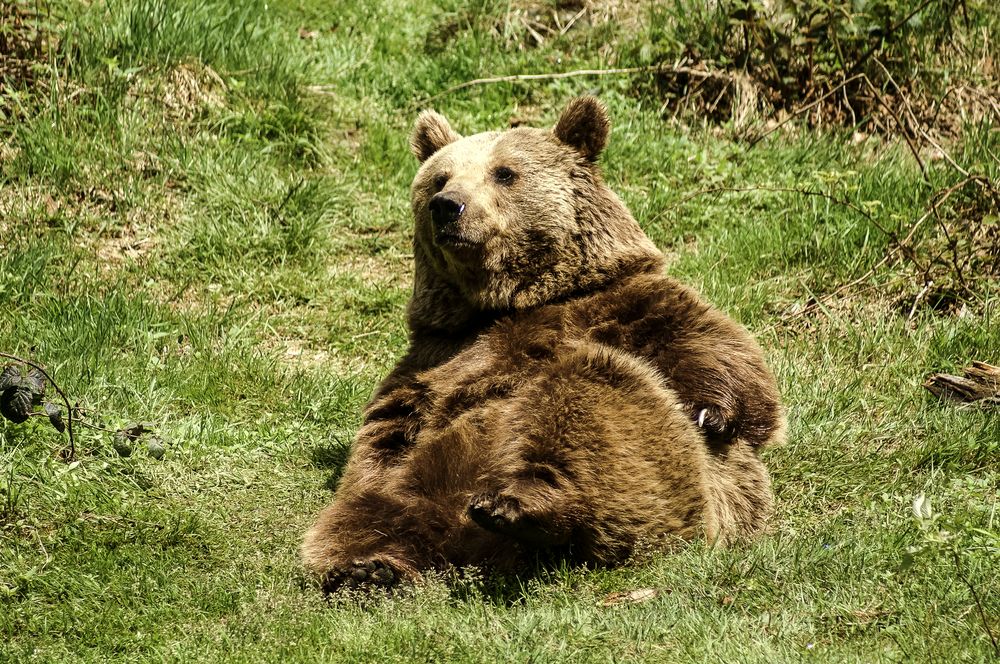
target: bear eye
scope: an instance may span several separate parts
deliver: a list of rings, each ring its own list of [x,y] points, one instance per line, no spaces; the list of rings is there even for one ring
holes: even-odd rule
[[[509,186],[517,179],[517,175],[510,167],[500,166],[494,170],[493,175],[495,180],[500,184]]]
[[[444,187],[449,179],[448,175],[444,174],[440,174],[435,176],[433,180],[433,185],[436,191],[440,192]]]

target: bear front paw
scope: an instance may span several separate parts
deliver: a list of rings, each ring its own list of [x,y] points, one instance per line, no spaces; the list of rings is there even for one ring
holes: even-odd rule
[[[398,576],[391,566],[383,561],[376,559],[357,559],[344,567],[332,570],[325,575],[322,583],[324,592],[332,593],[344,588],[388,588],[394,585],[398,580]]]
[[[491,493],[475,496],[470,502],[467,509],[469,517],[479,526],[489,531],[508,536],[534,546],[550,546],[562,543],[564,539],[555,528],[545,526],[538,517],[528,513],[519,499],[509,495]]]
[[[496,494],[482,494],[473,498],[468,507],[468,513],[471,519],[480,526],[488,530],[508,534],[512,529],[514,524],[523,518],[523,511],[518,500],[511,497],[502,497]]]
[[[729,442],[736,437],[735,423],[728,420],[722,409],[716,406],[697,404],[688,406],[690,415],[699,428],[703,429],[707,438],[714,442]]]

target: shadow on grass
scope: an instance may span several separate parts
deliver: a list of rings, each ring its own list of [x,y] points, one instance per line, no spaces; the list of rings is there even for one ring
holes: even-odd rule
[[[323,484],[324,488],[332,492],[336,490],[351,452],[351,445],[342,440],[336,439],[332,441],[314,446],[310,452],[310,461],[315,467],[332,471]]]

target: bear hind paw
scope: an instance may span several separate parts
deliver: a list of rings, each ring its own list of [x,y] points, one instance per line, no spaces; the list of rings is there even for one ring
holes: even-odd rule
[[[332,570],[325,575],[322,582],[324,592],[332,593],[345,588],[351,589],[364,588],[390,588],[398,582],[399,576],[391,566],[382,560],[374,559],[356,559],[346,566]]]

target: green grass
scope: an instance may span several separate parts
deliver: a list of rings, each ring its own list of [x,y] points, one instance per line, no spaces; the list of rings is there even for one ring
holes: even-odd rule
[[[168,452],[157,462],[139,444],[131,457],[118,456],[106,431],[78,430],[79,463],[56,458],[66,439],[36,420],[19,426],[0,420],[0,661],[747,661],[985,661],[994,653],[979,610],[1000,636],[999,420],[995,411],[940,404],[920,387],[928,372],[956,371],[974,358],[1000,364],[1000,289],[995,279],[970,274],[976,294],[961,316],[912,305],[923,285],[907,261],[891,261],[863,283],[803,315],[795,309],[863,275],[884,257],[891,241],[859,211],[827,199],[773,189],[815,190],[862,207],[889,232],[907,232],[940,187],[957,181],[946,161],[931,162],[928,185],[902,142],[887,138],[853,146],[842,133],[781,132],[750,149],[708,126],[666,122],[658,99],[637,92],[644,79],[612,76],[472,87],[434,101],[463,133],[503,126],[516,114],[546,126],[571,95],[594,91],[607,102],[616,125],[604,162],[607,178],[673,262],[672,271],[753,330],[779,376],[791,423],[789,444],[766,453],[779,505],[771,533],[752,544],[717,550],[699,544],[613,571],[556,570],[536,581],[436,581],[383,600],[323,599],[299,571],[295,548],[335,482],[368,395],[405,347],[404,309],[411,281],[409,183],[416,168],[406,142],[420,99],[480,76],[607,66],[601,43],[623,44],[629,28],[581,25],[535,49],[505,22],[508,2],[420,3],[115,0],[104,4],[53,3],[51,19],[60,38],[42,89],[9,97],[2,107],[19,109],[0,128],[0,327],[0,350],[39,359],[110,430],[138,420],[154,422]],[[964,167],[998,181],[1000,134],[989,123],[970,127],[950,150]],[[608,592],[657,587],[660,596],[640,605],[601,606]],[[921,524],[910,506],[919,493],[930,497],[936,517]],[[624,49],[618,67],[642,63],[643,53]],[[639,36],[663,41],[661,20]],[[928,223],[916,238],[933,244],[937,230]],[[757,188],[692,195],[706,188]]]

